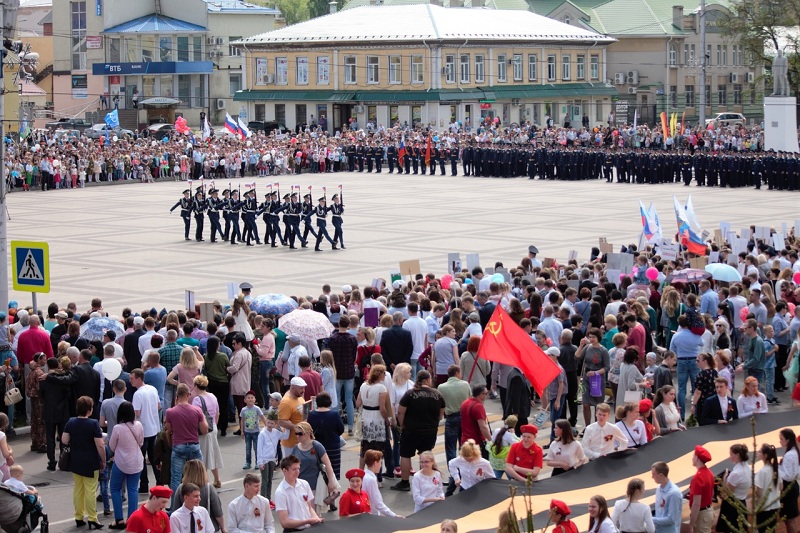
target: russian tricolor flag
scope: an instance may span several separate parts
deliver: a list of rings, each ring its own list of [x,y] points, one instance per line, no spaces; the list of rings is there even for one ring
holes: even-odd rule
[[[241,133],[236,122],[232,118],[227,112],[226,117],[224,125],[225,129],[231,133],[231,134],[239,136]]]

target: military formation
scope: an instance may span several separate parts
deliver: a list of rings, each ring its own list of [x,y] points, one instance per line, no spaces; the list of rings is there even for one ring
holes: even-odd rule
[[[206,214],[210,225],[210,242],[215,243],[220,240],[235,245],[243,243],[248,246],[269,245],[275,249],[279,244],[296,250],[298,242],[301,248],[308,248],[309,233],[316,239],[315,251],[323,251],[320,247],[324,238],[333,250],[345,249],[342,231],[344,207],[341,191],[331,197],[332,205],[328,205],[327,191],[313,205],[311,192],[303,195],[303,201],[299,202],[299,187],[292,187],[292,191],[280,197],[280,190],[270,185],[262,203],[257,201],[255,183],[246,189],[242,198],[240,189],[230,187],[220,192],[213,184],[206,192],[206,185],[196,187],[193,198],[191,187],[183,191],[183,197],[171,207],[170,213],[179,208],[184,224],[185,240],[190,241],[192,217],[195,225],[194,240],[203,243]],[[331,237],[327,229],[327,218],[330,212],[335,234]],[[258,222],[259,215],[264,223],[265,229],[262,240],[259,233]]]

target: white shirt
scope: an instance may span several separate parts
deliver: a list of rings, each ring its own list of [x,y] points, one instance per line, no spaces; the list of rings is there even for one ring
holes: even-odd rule
[[[370,513],[374,515],[393,517],[397,516],[385,503],[380,492],[376,475],[369,470],[365,470],[365,475],[362,481],[362,491],[366,492],[368,496],[371,508]]]
[[[621,431],[625,435],[629,438],[628,447],[632,447],[641,446],[647,443],[646,429],[643,422],[637,419],[635,422],[633,427],[627,427],[622,419],[616,423],[617,426]]]
[[[789,481],[800,480],[800,466],[796,449],[792,449],[784,453],[783,457],[779,465],[779,474],[782,480]]]
[[[766,396],[762,393],[758,392],[756,395],[748,396],[741,394],[737,400],[738,418],[746,418],[753,414],[764,413],[768,413],[768,406]],[[722,412],[725,413],[727,409],[727,397]],[[720,397],[720,405],[723,406],[722,400]]]
[[[607,422],[602,428],[597,421],[586,427],[581,445],[587,458],[591,459],[595,459],[613,452],[619,449],[624,449],[628,447],[628,438],[617,426]]]
[[[580,442],[575,440],[568,444],[564,444],[556,440],[551,443],[546,457],[546,461],[554,461],[567,463],[572,469],[587,463],[587,460]]]
[[[160,407],[160,403],[157,388],[146,384],[136,390],[133,396],[133,406],[135,411],[138,412],[138,418],[143,427],[145,438],[157,435],[161,428],[159,413]]]
[[[298,376],[301,371],[298,362],[300,357],[304,355],[308,355],[307,350],[303,346],[298,344],[298,345],[291,349],[289,353],[289,357],[287,363],[288,372],[290,376]]]
[[[305,520],[311,518],[310,511],[308,505],[314,505],[314,494],[307,481],[297,478],[294,488],[288,484],[286,480],[281,481],[276,491],[274,500],[276,511],[288,511],[288,518],[295,520]],[[311,526],[307,524],[297,529],[305,529]]]
[[[194,520],[196,521],[195,530],[196,533],[209,533],[213,531],[214,527],[208,512],[204,507],[198,505],[193,507],[191,511],[184,505],[172,513],[170,517],[170,524],[172,533],[188,533],[191,531],[190,526],[190,513],[194,512]]]
[[[287,439],[289,436],[289,430],[285,428],[283,429],[277,427],[271,430],[265,426],[258,434],[256,460],[256,464],[259,466],[266,464],[270,461],[277,462],[277,447],[281,439]]]
[[[455,481],[461,480],[460,488],[464,490],[468,489],[485,479],[495,479],[495,474],[489,461],[480,457],[474,461],[470,462],[458,455],[448,463],[448,468],[451,478]]]
[[[12,477],[2,483],[6,486],[12,489],[17,492],[24,493],[29,490],[27,485],[22,481]]]
[[[612,514],[612,521],[619,531],[643,531],[643,527],[647,533],[654,533],[655,528],[649,506],[640,502],[629,502],[625,499],[616,502]]]
[[[104,346],[110,345],[114,347],[114,358],[120,360],[120,361],[124,359],[124,356],[123,347],[119,344],[115,342],[110,342],[105,345]]]
[[[423,319],[417,316],[412,316],[403,322],[402,328],[410,332],[412,339],[413,347],[411,356],[411,360],[417,360],[422,352],[425,350],[428,331],[427,324]]]
[[[240,495],[231,502],[228,507],[228,525],[227,529],[229,533],[275,533],[274,521],[270,507],[269,500],[261,495],[256,494],[252,499],[248,499],[244,495]]]
[[[92,366],[92,369],[99,374],[101,378],[100,385],[100,398],[102,399],[104,395],[104,390],[105,380],[103,372],[103,366],[106,359],[104,358],[99,361]],[[112,357],[113,360],[117,357]]]
[[[462,339],[466,339],[468,340],[471,336],[475,336],[481,338],[482,336],[482,330],[480,322],[470,323],[465,330],[464,335],[463,333]]]
[[[742,462],[734,464],[727,477],[727,483],[733,487],[733,493],[734,497],[740,500],[744,500],[748,494],[751,487],[751,475],[750,470],[747,464]]]
[[[431,505],[434,502],[424,502],[425,499],[434,498],[444,498],[444,490],[442,480],[442,474],[438,471],[434,471],[432,476],[428,476],[419,471],[413,475],[411,482],[411,490],[412,496],[415,506],[414,511],[415,513]]]
[[[770,465],[766,464],[755,474],[755,486],[762,490],[762,495],[760,501],[763,502],[762,507],[762,511],[769,511],[779,509],[780,505],[781,480],[779,475],[776,484],[773,483],[773,470]]]
[[[144,356],[145,352],[151,348],[151,339],[155,333],[155,330],[146,330],[144,334],[138,339],[138,348],[140,356]]]

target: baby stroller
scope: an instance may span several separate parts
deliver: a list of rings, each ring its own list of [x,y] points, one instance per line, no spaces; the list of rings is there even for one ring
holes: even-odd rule
[[[43,511],[40,499],[36,496],[17,492],[4,485],[0,485],[0,530],[9,533],[31,533],[39,527],[40,533],[49,533],[49,524],[47,515]]]

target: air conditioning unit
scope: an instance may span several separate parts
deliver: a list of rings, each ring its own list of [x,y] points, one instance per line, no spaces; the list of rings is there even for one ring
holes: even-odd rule
[[[226,106],[226,104],[225,100],[221,98],[216,100],[216,109],[219,110],[224,110]]]
[[[637,90],[635,87],[629,87],[628,90],[628,94],[636,94]]]
[[[514,99],[513,98],[511,102],[513,106],[519,106],[520,104],[520,103],[519,99],[515,99],[517,98]]]
[[[222,45],[223,43],[223,38],[219,37],[218,36],[215,40],[215,44],[218,45]]]
[[[615,73],[614,82],[615,85],[624,85],[626,80],[625,73]]]
[[[631,85],[638,85],[639,81],[639,75],[638,71],[628,71],[627,76],[627,83]]]
[[[220,50],[219,50],[215,52],[216,57],[219,58],[223,57],[225,53]]]
[[[273,74],[266,73],[263,78],[265,83],[267,84],[271,84],[275,82],[275,78]]]
[[[739,81],[739,74],[737,73],[730,73],[729,79],[730,81],[730,83],[738,83]]]
[[[207,37],[206,43],[208,44],[206,45],[214,45],[215,41],[215,38],[213,37]]]
[[[364,111],[364,106],[362,105],[357,105],[354,107],[354,111],[357,113],[363,113]]]
[[[748,83],[754,83],[755,79],[755,75],[754,72],[747,72],[746,77],[747,84]]]

